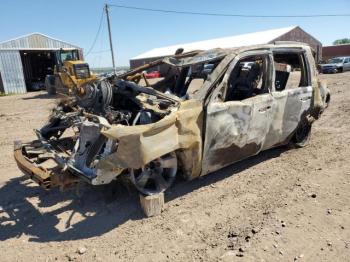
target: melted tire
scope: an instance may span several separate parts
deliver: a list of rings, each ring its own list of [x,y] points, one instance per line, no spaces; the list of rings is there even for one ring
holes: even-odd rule
[[[295,132],[294,136],[292,138],[291,143],[293,147],[300,148],[307,146],[310,140],[311,134],[311,124],[305,121],[300,124]]]

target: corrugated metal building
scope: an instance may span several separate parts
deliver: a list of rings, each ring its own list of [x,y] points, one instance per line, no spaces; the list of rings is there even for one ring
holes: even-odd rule
[[[206,50],[214,48],[231,48],[243,46],[272,43],[276,41],[295,41],[309,44],[315,51],[317,60],[321,59],[322,55],[322,43],[299,27],[300,26],[291,26],[291,27],[275,29],[239,35],[196,42],[174,45],[160,48],[156,48],[141,54],[135,57],[130,60],[130,68],[134,68],[164,57],[174,55],[175,51],[180,48],[183,48],[185,52],[196,50]],[[167,68],[158,67],[154,69],[163,73],[167,71]]]
[[[343,45],[327,46],[323,47],[322,49],[323,57],[322,55],[323,60],[327,60],[334,57],[349,56],[350,56],[350,44],[341,44]]]
[[[57,57],[57,50],[63,49],[66,50],[74,50],[82,60],[82,48],[72,44],[38,33],[32,33],[27,35],[13,39],[4,42],[0,42],[0,92],[7,93],[24,93],[32,89],[33,85],[37,83],[42,83],[46,75],[47,74],[52,73]]]

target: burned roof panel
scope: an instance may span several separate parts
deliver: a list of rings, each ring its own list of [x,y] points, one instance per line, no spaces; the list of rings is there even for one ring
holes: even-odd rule
[[[202,63],[206,63],[217,60],[221,59],[227,55],[227,50],[216,48],[217,49],[213,49],[206,51],[204,51],[192,57],[188,57],[180,59],[177,59],[173,57],[170,57],[164,58],[163,62],[174,66],[181,67],[198,64]]]

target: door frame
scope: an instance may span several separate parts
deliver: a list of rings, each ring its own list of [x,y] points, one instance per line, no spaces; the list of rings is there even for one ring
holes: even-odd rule
[[[205,162],[210,151],[209,143],[212,141],[208,141],[208,132],[207,128],[208,118],[208,110],[209,104],[214,103],[218,103],[218,107],[219,106],[227,107],[227,103],[231,103],[233,108],[235,106],[239,107],[241,104],[242,108],[250,105],[252,109],[255,97],[251,97],[240,101],[222,101],[226,96],[228,88],[228,83],[230,75],[240,60],[250,56],[255,56],[262,55],[266,56],[268,63],[266,83],[268,89],[268,93],[264,93],[257,96],[256,97],[268,95],[271,100],[271,104],[273,101],[273,97],[271,93],[272,89],[273,77],[273,67],[272,52],[269,47],[265,49],[255,50],[243,52],[235,57],[231,62],[227,70],[224,75],[223,80],[219,83],[217,87],[213,89],[204,102],[204,109],[203,138],[202,172],[202,176],[203,175],[207,174],[226,166],[255,154],[259,152],[262,146],[254,146],[247,148],[248,155],[244,155],[243,157],[228,163],[224,163],[220,166],[209,168],[209,163],[205,163]],[[250,112],[252,118],[253,111]],[[248,124],[247,128],[249,128],[249,122]],[[233,147],[235,145],[232,143]]]
[[[280,145],[288,143],[288,142],[294,133],[299,124],[301,118],[306,111],[310,107],[313,93],[312,88],[312,69],[307,61],[308,61],[308,55],[306,50],[302,48],[275,48],[270,51],[272,51],[272,55],[276,53],[279,54],[284,53],[295,54],[301,56],[301,66],[303,66],[305,71],[303,76],[300,77],[306,77],[307,85],[284,90],[280,91],[276,91],[275,85],[276,75],[275,65],[273,62],[273,76],[272,95],[274,98],[274,106],[277,110],[274,110],[275,115],[273,116],[274,120],[270,129],[266,143],[264,146],[263,150]],[[289,113],[293,108],[299,112]]]

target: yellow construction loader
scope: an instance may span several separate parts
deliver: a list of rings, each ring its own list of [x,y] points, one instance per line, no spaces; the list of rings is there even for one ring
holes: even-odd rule
[[[70,94],[73,92],[77,92],[79,93],[82,86],[90,82],[93,82],[97,80],[97,76],[90,72],[89,64],[80,59],[78,50],[68,50],[60,49],[55,53],[56,61],[53,75],[47,75],[45,79],[45,86],[48,94],[54,94],[58,93],[63,94]]]

